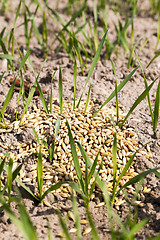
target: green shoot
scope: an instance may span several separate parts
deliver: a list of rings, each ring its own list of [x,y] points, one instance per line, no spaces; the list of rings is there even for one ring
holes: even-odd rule
[[[116,182],[116,184],[114,184],[112,196],[112,202],[114,202],[115,196],[119,193],[117,192],[116,194],[116,191],[120,181],[126,173],[131,165],[136,155],[139,150],[139,148],[131,157],[124,167],[118,178]],[[114,149],[114,154],[115,156],[117,152],[116,151],[116,146]],[[147,145],[148,143],[144,145],[143,146],[143,147]],[[116,163],[114,159],[115,165]]]
[[[78,108],[84,93],[84,91],[88,82],[90,78],[97,63],[97,62],[99,59],[102,48],[107,34],[107,32],[106,32],[103,37],[99,46],[97,50],[94,58],[91,65],[88,75],[86,80],[85,85],[84,87],[81,95],[78,102],[77,107]]]
[[[112,154],[113,168],[113,190],[115,188],[116,180],[117,165],[117,139],[116,134],[115,132],[114,138],[112,150]]]
[[[42,160],[41,145],[39,148],[38,158],[37,165],[37,179],[38,187],[40,198],[41,200],[42,196],[43,181],[43,171]]]
[[[151,60],[146,67],[147,69],[149,67],[154,60],[158,57],[159,57],[160,53],[160,51],[158,49],[155,53],[155,55]]]
[[[8,182],[7,180],[8,193],[9,199],[11,199],[11,195],[12,181],[12,173],[13,163],[13,159],[11,158],[9,159],[8,172]]]
[[[26,102],[23,113],[21,117],[21,121],[28,109],[28,107],[30,103],[32,100],[36,87],[36,85],[40,94],[41,100],[44,108],[47,114],[48,113],[49,113],[48,109],[43,93],[39,84],[38,81],[41,70],[43,67],[47,59],[45,59],[44,63],[43,63],[41,68],[37,76],[38,77],[35,77],[35,78],[35,82],[33,84],[28,96],[27,102]],[[32,71],[33,71],[34,75],[35,76],[35,73],[31,62],[29,58],[28,57],[28,62],[31,67]]]
[[[63,94],[62,79],[62,74],[60,66],[59,68],[59,96],[60,110],[60,114],[64,113],[63,112]]]
[[[59,210],[57,210],[57,213],[59,218],[60,224],[62,228],[63,232],[65,236],[65,239],[68,240],[72,240],[72,239],[69,233],[65,222],[62,218]]]
[[[75,168],[77,175],[82,191],[84,192],[84,183],[82,173],[79,162],[78,158],[75,144],[71,131],[68,121],[66,120],[67,127],[68,129],[68,133],[70,141],[72,155]]]
[[[128,70],[130,68],[132,59],[133,58],[133,54],[136,48],[136,47],[142,38],[141,36],[139,39],[138,37],[138,39],[134,45],[133,48],[131,45],[130,57],[129,55],[128,64]]]
[[[26,240],[30,240],[30,239],[34,240],[38,240],[38,238],[36,234],[35,229],[31,220],[28,214],[24,205],[20,203],[18,203],[18,208],[20,217],[19,220],[15,214],[14,214],[9,206],[2,197],[1,195],[0,198],[0,202],[7,213],[12,222],[14,223],[21,232],[23,236],[24,236]]]
[[[89,88],[88,92],[85,106],[84,115],[86,114],[88,104],[90,95],[91,87],[91,82]]]
[[[3,115],[11,99],[15,84],[15,81],[17,77],[18,76],[16,76],[9,90],[6,98],[1,111],[2,115]],[[30,51],[28,51],[24,57],[21,63],[20,62],[20,67],[17,74],[18,75],[21,70],[23,67],[26,61],[30,54]],[[1,122],[1,118],[0,116],[0,120]]]
[[[153,113],[151,105],[151,102],[149,93],[148,91],[147,98],[148,104],[151,117],[152,121],[153,129],[154,133],[156,132],[157,126],[159,115],[159,110],[160,94],[160,86],[159,86],[160,84],[158,84],[156,94],[155,102],[154,111],[154,115]],[[144,72],[141,62],[137,54],[136,55],[136,51],[135,53],[136,57],[140,65],[144,78],[145,86],[147,90],[148,86],[148,85]],[[150,63],[151,65],[151,62]]]
[[[75,223],[77,231],[77,239],[80,240],[82,239],[81,233],[80,220],[79,213],[78,212],[78,208],[75,196],[74,197],[74,193],[72,193],[72,207],[75,219]]]
[[[159,81],[156,93],[155,103],[154,110],[153,120],[154,118],[153,123],[153,129],[154,133],[156,132],[159,116],[160,102],[160,81]]]
[[[156,170],[160,169],[160,167],[158,168],[156,168],[145,171],[139,174],[128,181],[117,191],[116,195],[118,195],[120,191],[130,185],[134,184],[138,182],[142,179],[144,178],[149,174],[153,172],[153,174]]]
[[[95,225],[90,213],[89,209],[86,208],[87,214],[88,219],[91,227],[92,232],[92,236],[94,240],[100,240],[99,236],[98,235],[97,231],[95,227]]]
[[[148,86],[149,87],[145,89],[142,93],[137,99],[134,103],[124,119],[120,125],[121,128],[125,122],[130,115],[137,106],[138,105],[139,105],[142,100],[146,97],[153,85],[157,79],[156,79]]]
[[[115,92],[116,104],[116,108],[117,122],[117,126],[119,123],[119,113],[118,98],[118,92],[117,85],[116,70],[114,64],[111,58],[111,62],[115,77]]]
[[[53,101],[52,97],[53,99],[52,87],[53,79],[55,75],[56,72],[54,72],[52,76],[51,82],[51,86],[50,99],[50,112],[52,115],[52,99]]]
[[[117,86],[117,93],[122,89],[131,78],[132,76],[139,67],[140,66],[136,67],[123,81]],[[113,99],[116,93],[115,94],[115,90],[114,90],[107,99],[101,106],[98,110],[93,116],[93,117],[106,105],[109,101]]]
[[[76,59],[75,57],[74,68],[74,74],[73,78],[74,88],[74,98],[73,105],[73,109],[75,109],[76,93],[76,87],[77,73],[77,64]]]

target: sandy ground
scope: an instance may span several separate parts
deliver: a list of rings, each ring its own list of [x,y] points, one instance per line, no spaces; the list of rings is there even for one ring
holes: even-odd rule
[[[47,218],[49,222],[53,239],[59,239],[58,234],[62,231],[54,207],[58,207],[61,211],[64,217],[72,206],[70,199],[64,199],[57,194],[55,198],[51,193],[48,198],[53,207],[48,207],[41,204],[37,204],[22,191],[25,204],[40,239],[48,239],[47,234]],[[63,82],[63,91],[64,99],[73,100],[73,69],[74,65],[65,52],[61,50],[57,53],[55,52],[58,43],[56,42],[51,48],[48,55],[48,59],[40,73],[39,83],[46,92],[45,97],[49,103],[49,98],[51,77],[54,71],[57,70],[53,83],[53,96],[58,98],[58,70],[60,65],[62,70]],[[158,142],[160,145],[160,123],[159,121],[155,138],[153,134],[152,125],[146,98],[134,111],[131,115],[128,120],[129,125],[134,128],[141,144],[151,141],[150,146],[154,162],[152,162],[144,158],[139,158],[135,164],[135,168],[137,172],[141,172],[150,168],[158,167],[160,162],[160,147],[158,147]],[[149,40],[139,56],[145,71],[146,78],[149,84],[157,77],[159,77],[160,72],[159,57],[146,70],[146,66],[153,57],[156,44],[157,20],[150,16],[146,11],[142,11],[134,21],[135,32],[134,33],[134,43],[140,36],[144,36],[137,47],[137,52],[148,37]],[[141,231],[137,234],[136,239],[148,239],[148,236],[155,236],[160,228],[160,187],[158,179],[153,173],[144,180],[144,185],[151,189],[151,193],[145,194],[144,207],[138,207],[138,220],[148,217],[149,221]],[[114,89],[115,79],[111,63],[102,56],[101,61],[99,61],[90,80],[91,86],[91,98],[103,103]],[[140,67],[127,84],[119,94],[119,102],[123,105],[126,112],[130,109],[132,105],[137,98],[145,89],[143,76]],[[101,239],[109,239],[107,213],[105,206],[98,208],[94,207],[102,200],[97,198],[90,204],[94,221]],[[6,214],[3,211],[0,215],[0,225],[1,239],[23,239],[16,227],[12,224]],[[127,70],[128,54],[125,56],[121,47],[118,51],[118,57],[113,53],[112,58],[114,61],[117,74],[117,80],[119,84],[133,69]],[[31,40],[30,48],[32,51],[30,57],[36,74],[38,74],[44,60],[42,52],[34,35]],[[12,28],[14,23],[15,11],[19,1],[15,0],[5,14],[0,16],[0,32],[6,25],[8,31]],[[0,85],[0,108],[3,104],[10,86],[9,83],[10,78],[15,76],[16,72],[13,75],[12,71],[6,71],[4,76]],[[84,86],[87,74],[92,62],[88,60],[85,72],[85,76],[82,76],[80,67],[78,65],[77,74],[77,97],[79,97],[83,86]],[[112,42],[115,38],[115,33],[113,21],[116,22],[120,16],[114,14],[113,11],[108,11],[108,36]],[[48,36],[49,45],[58,31],[57,24],[47,16]],[[15,29],[15,35],[20,49],[25,49],[25,42],[23,26]],[[0,139],[0,143],[10,143],[21,140],[17,139],[17,135],[13,132],[8,134],[1,134]],[[14,119],[14,113],[17,105],[18,93],[14,92],[12,99],[7,110]],[[59,6],[58,10],[60,14],[65,20],[69,19],[65,8],[67,1],[59,1]],[[117,212],[123,221],[128,213],[129,206],[125,203]],[[23,75],[24,79],[33,82],[35,79],[30,67],[26,64],[27,71]],[[81,219],[85,218],[85,211],[81,199],[78,199],[78,206]],[[155,98],[158,80],[154,85],[150,92],[151,102],[153,107]],[[6,64],[4,60],[0,59],[0,76],[6,68]],[[41,27],[42,21],[42,16],[40,11],[36,19],[37,27]],[[143,6],[139,0],[139,9],[144,9],[148,7],[148,2],[145,0]],[[32,101],[40,107],[42,106],[40,99],[41,98],[37,97]],[[17,21],[18,26],[23,20],[23,16],[21,13]],[[115,100],[112,100],[107,106],[115,106]],[[69,220],[69,228],[74,226],[73,221]],[[92,235],[88,234],[82,239],[90,239]],[[88,16],[92,22],[93,18],[90,10]],[[92,7],[92,1],[88,1],[89,9]],[[19,57],[17,49],[14,57]],[[54,8],[55,3],[48,3]],[[20,112],[23,107],[20,101]],[[83,97],[87,97],[87,89]],[[0,147],[0,152],[4,152],[4,149]],[[88,226],[83,226],[83,232]],[[136,61],[135,66],[139,66]],[[72,238],[75,239],[74,233]],[[25,141],[25,136],[22,140]],[[13,209],[15,208],[13,203]]]

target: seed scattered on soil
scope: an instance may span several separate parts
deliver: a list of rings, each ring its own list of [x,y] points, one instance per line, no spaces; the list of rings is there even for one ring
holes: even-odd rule
[[[12,157],[15,163],[20,162],[29,161],[29,172],[24,167],[20,172],[19,178],[25,183],[32,183],[35,187],[35,192],[38,196],[37,183],[37,160],[38,156],[30,156],[34,153],[38,153],[41,145],[43,164],[43,192],[45,191],[54,184],[60,181],[72,180],[76,182],[78,181],[72,158],[71,149],[66,121],[67,118],[75,141],[78,141],[82,144],[90,159],[93,162],[98,152],[100,151],[96,168],[98,170],[103,157],[103,165],[99,173],[100,178],[107,183],[109,193],[112,194],[113,184],[112,146],[115,132],[117,133],[117,177],[120,175],[125,165],[133,154],[142,146],[138,144],[138,138],[134,130],[125,123],[121,129],[117,126],[115,128],[110,116],[116,121],[116,112],[115,108],[103,107],[94,118],[93,114],[101,107],[90,100],[86,113],[84,117],[85,101],[82,101],[79,108],[73,110],[73,104],[69,101],[64,101],[63,112],[61,119],[59,131],[56,140],[55,139],[55,124],[57,119],[60,115],[60,108],[57,104],[53,104],[52,114],[46,114],[44,110],[39,109],[34,105],[31,113],[27,112],[21,121],[17,121],[10,123],[6,121],[7,129],[0,129],[0,133],[5,133],[16,131],[22,134],[25,128],[34,128],[38,135],[40,140],[40,145],[36,141],[28,139],[28,142],[24,143],[16,143],[11,147],[17,150],[17,154],[12,154]],[[137,175],[134,166],[135,157],[132,164],[127,172],[120,182],[117,190],[127,182],[128,180]],[[64,198],[69,198],[72,191],[71,187],[67,184],[61,186],[61,188],[53,191],[53,195],[56,191]],[[149,147],[147,150],[139,150],[136,156],[144,156],[147,158],[152,160],[152,158]],[[79,149],[76,145],[80,166],[84,176],[85,170],[85,163],[82,157]],[[49,154],[47,148],[51,147],[54,141],[55,140],[55,151],[53,157],[52,162],[49,161]],[[120,196],[116,199],[115,203],[117,207],[123,203],[123,195],[120,191]],[[135,190],[133,186],[128,186],[127,188],[128,192],[134,194]],[[125,115],[121,110],[119,116],[119,123],[121,123]],[[94,177],[93,177],[89,186],[89,189],[94,181]],[[8,148],[8,146],[3,145],[4,150]],[[32,178],[27,177],[30,172]],[[97,186],[96,191],[99,192],[100,190]],[[47,147],[43,145],[45,140]],[[92,200],[95,196],[95,193],[93,193]]]

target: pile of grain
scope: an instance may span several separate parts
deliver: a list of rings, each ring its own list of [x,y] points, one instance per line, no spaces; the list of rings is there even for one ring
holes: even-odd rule
[[[117,134],[117,175],[119,176],[126,163],[134,153],[136,151],[142,146],[138,144],[138,139],[136,133],[125,123],[121,129],[117,126],[115,127],[111,119],[111,115],[116,123],[116,109],[104,107],[94,118],[93,116],[94,112],[100,107],[91,101],[90,102],[84,117],[85,101],[82,101],[79,108],[73,110],[73,104],[68,101],[64,101],[63,112],[61,119],[59,131],[55,143],[55,152],[52,162],[49,162],[49,155],[48,151],[44,145],[42,139],[47,143],[48,147],[50,147],[54,141],[55,125],[57,119],[60,115],[60,108],[56,101],[53,103],[53,114],[46,114],[44,110],[40,110],[34,104],[32,113],[27,113],[21,121],[16,121],[11,124],[9,124],[7,129],[0,129],[2,133],[7,132],[17,131],[17,134],[23,134],[24,129],[33,127],[39,136],[43,160],[43,176],[44,184],[43,191],[47,190],[51,186],[59,181],[64,181],[68,180],[77,181],[77,177],[72,158],[71,149],[66,122],[66,118],[70,125],[75,142],[78,141],[82,144],[90,159],[93,162],[98,152],[100,152],[96,169],[98,169],[103,157],[103,165],[99,175],[101,179],[107,183],[109,192],[112,193],[113,181],[112,147],[115,131]],[[39,145],[37,141],[30,141],[29,138],[27,143],[17,143],[11,148],[17,149],[11,155],[14,161],[14,166],[16,166],[18,162],[23,162],[30,155],[39,151]],[[33,162],[34,162],[30,167],[30,175],[25,169],[21,170],[19,178],[25,183],[32,183],[37,188],[37,157],[34,157]],[[131,178],[137,175],[134,168],[134,162],[120,182],[119,186],[123,185]],[[56,191],[63,197],[68,198],[71,192],[70,185],[66,184]],[[77,152],[81,169],[84,175],[85,169],[85,163],[78,147],[77,148]],[[137,156],[144,156],[147,158],[151,158],[151,153],[144,150],[139,150],[134,160],[135,162]],[[121,122],[124,118],[124,113],[120,110],[119,121]],[[128,186],[128,191],[134,194],[135,190],[133,186]],[[92,177],[91,183],[95,180]]]

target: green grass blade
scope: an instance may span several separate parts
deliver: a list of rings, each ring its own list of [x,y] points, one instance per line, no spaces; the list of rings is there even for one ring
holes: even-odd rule
[[[28,50],[29,48],[29,42],[28,29],[28,22],[26,12],[24,12],[24,31],[26,46]]]
[[[61,15],[58,15],[57,11],[56,11],[48,6],[49,5],[46,5],[47,7],[51,12],[58,20],[61,24],[61,25],[65,25],[67,23],[59,16]],[[68,24],[68,26],[69,26],[69,25]],[[63,30],[63,29],[62,28],[62,30]]]
[[[138,39],[131,50],[130,56],[128,62],[128,70],[130,67],[133,56],[133,52],[134,53],[136,47],[140,41],[143,37],[142,37],[138,38]]]
[[[29,105],[32,100],[34,93],[36,89],[36,81],[35,81],[30,91],[29,92],[28,98],[26,104],[24,108],[23,115],[22,113],[21,119],[22,121],[22,117],[23,118],[25,113],[27,112],[28,108]]]
[[[33,127],[32,128],[32,129],[34,133],[38,143],[40,146],[40,142],[39,137],[37,133]]]
[[[119,176],[115,186],[113,190],[112,197],[112,203],[114,201],[116,190],[119,184],[119,183],[123,176],[124,176],[131,165],[136,155],[139,150],[139,148],[130,158],[129,160],[125,165],[122,171]],[[148,143],[146,143],[146,144],[141,147],[145,147]]]
[[[8,52],[2,39],[0,37],[0,45],[4,54],[7,55],[8,55]],[[13,72],[13,69],[14,71],[11,60],[9,59],[8,58],[8,63],[10,66]],[[3,56],[2,53],[1,56]]]
[[[14,28],[16,23],[16,22],[19,15],[21,4],[21,0],[19,2],[19,3],[16,13],[16,15],[14,21]]]
[[[79,47],[79,42],[74,33],[72,33],[72,36],[73,44],[77,57],[79,61],[82,73],[83,77],[84,75],[83,64],[83,60],[82,59]]]
[[[8,60],[12,60],[16,61],[16,58],[13,56],[8,55],[10,54],[0,54],[0,58],[3,58]]]
[[[98,185],[102,191],[104,198],[106,204],[107,210],[108,215],[111,228],[111,232],[112,231],[114,224],[113,226],[112,215],[112,211],[110,201],[110,197],[108,192],[106,183],[102,181],[101,181],[99,177],[97,177],[97,181]]]
[[[0,176],[2,172],[4,167],[5,159],[3,159],[3,160],[0,164]]]
[[[42,156],[41,147],[40,147],[38,156],[37,167],[37,178],[38,188],[40,196],[40,200],[41,202],[42,194],[43,180],[43,169],[42,160]]]
[[[9,90],[5,100],[2,108],[1,113],[3,115],[9,103],[12,96],[13,90],[14,90],[15,82],[16,78],[15,78]],[[0,117],[0,122],[1,120],[1,115]]]
[[[150,220],[148,219],[144,219],[138,223],[131,229],[129,233],[127,233],[127,238],[129,239],[133,239],[134,238],[136,233]]]
[[[98,160],[99,154],[99,152],[98,152],[93,163],[91,168],[90,171],[88,178],[89,183],[91,179],[95,172]]]
[[[114,135],[114,138],[112,150],[112,154],[113,168],[113,189],[114,189],[116,181],[117,166],[117,141],[116,132]]]
[[[2,39],[6,29],[6,27],[4,27],[0,33],[0,38]]]
[[[88,208],[87,210],[86,208],[87,212],[87,216],[91,227],[92,235],[93,239],[96,240],[100,240],[100,239],[97,232],[95,227],[94,222],[92,219],[91,215]]]
[[[19,165],[13,172],[12,177],[12,181],[14,181],[21,169],[23,165],[23,163]]]
[[[153,172],[153,174],[156,170],[160,169],[160,167],[158,168],[156,168],[145,171],[139,174],[128,181],[118,190],[117,194],[117,196],[119,192],[123,189],[132,184],[134,184],[138,182],[142,179],[144,178],[149,174]]]
[[[3,160],[0,164],[0,191],[3,196],[3,194],[1,190],[1,175],[4,168],[5,160],[4,158]]]
[[[147,95],[155,82],[158,78],[157,78],[149,85],[150,86],[143,91],[143,92],[137,99],[134,103],[126,116],[120,125],[121,128],[122,126],[133,111]]]
[[[149,40],[148,38],[141,47],[139,51],[137,52],[140,54],[142,50],[145,46]],[[133,67],[135,64],[136,60],[136,58],[133,62],[131,67]],[[135,50],[134,51],[135,53]]]
[[[160,38],[160,7],[159,9],[159,15],[158,20],[157,33],[157,38],[156,49],[157,49]],[[160,4],[158,5],[160,6]]]
[[[66,181],[63,181],[59,182],[55,184],[45,191],[41,198],[41,202],[45,197],[45,195],[46,197],[49,192],[50,194],[50,192],[60,188],[63,184],[67,184],[66,183],[70,185],[72,189],[73,189],[80,194],[82,194],[82,192],[80,190],[79,184],[74,182]]]
[[[52,236],[51,229],[49,222],[49,219],[47,217],[47,228],[48,236],[48,240],[52,240]]]
[[[55,71],[52,76],[51,82],[51,86],[50,99],[50,112],[52,115],[52,109],[53,103],[52,105],[53,92],[52,87],[53,79],[55,75],[56,71]]]
[[[159,179],[160,177],[160,172],[156,171],[154,173]]]
[[[52,9],[47,5],[47,8],[51,11],[54,16],[56,16],[56,17],[60,22],[62,26],[64,26],[60,32],[60,33],[66,31],[67,31],[67,27],[71,25],[70,24],[76,20],[76,18],[80,16],[85,9],[86,8],[86,4],[84,4],[82,8],[74,14],[70,20],[66,23],[60,16],[61,15],[56,14],[58,13]]]
[[[20,214],[20,219],[17,218],[12,211],[9,206],[2,197],[0,197],[0,201],[3,207],[7,213],[12,222],[15,224],[18,229],[18,231],[19,229],[26,240],[38,240],[38,238],[36,234],[35,230],[28,214],[25,208],[22,204],[19,204],[18,206]]]
[[[66,30],[68,26],[71,26],[69,25],[77,19],[77,17],[79,17],[86,8],[86,4],[85,1],[83,6],[79,11],[75,12],[75,14],[73,16],[67,23],[63,28],[61,31],[62,31]]]
[[[91,161],[88,156],[86,152],[82,146],[78,141],[77,144],[80,150],[84,160],[85,160],[85,168],[86,168],[85,171],[85,192],[87,196],[87,200],[88,202],[88,197],[89,195],[89,199],[92,194],[95,188],[95,186],[98,175],[103,163],[103,158],[101,162],[101,163],[97,172],[96,173],[96,168],[98,160],[99,152],[97,154],[93,163],[92,165]],[[88,186],[92,177],[93,175],[95,178],[95,180],[91,187],[90,191],[90,195],[88,191]],[[89,175],[88,176],[88,166],[90,169]],[[87,177],[86,175],[87,173]]]
[[[156,58],[160,55],[160,51],[157,51],[155,55],[148,64],[146,68],[148,68]]]
[[[15,179],[18,184],[25,190],[27,191],[25,192],[28,192],[33,198],[39,202],[39,198],[35,196],[33,192],[31,191],[29,187],[28,187],[18,178]]]
[[[16,177],[15,179],[17,183],[23,187],[32,197],[38,201],[40,200],[32,193],[32,191],[23,183],[22,182],[19,178]],[[4,166],[5,171],[8,171],[8,168],[5,163]],[[13,179],[14,176],[14,171],[12,177]],[[0,163],[2,163],[1,159],[0,158]],[[33,155],[32,153],[31,155]]]
[[[24,108],[23,114],[22,114],[21,119],[21,121],[24,115],[27,111],[29,105],[32,100],[37,84],[37,80],[38,81],[41,70],[43,67],[46,61],[46,58],[45,61],[44,61],[40,70],[38,74],[34,83],[33,84],[28,96],[27,102]],[[31,62],[29,58],[28,57],[28,62],[30,65],[34,74],[35,77],[35,73]]]
[[[42,42],[41,36],[37,27],[33,19],[33,27],[35,34],[36,37],[38,41],[41,46],[43,45],[43,40]]]
[[[8,174],[8,182],[7,180],[8,194],[10,200],[11,195],[12,181],[12,174],[13,162],[12,158],[9,159]]]
[[[75,109],[76,93],[76,88],[77,74],[77,64],[76,59],[75,57],[74,68],[74,74],[73,78],[74,88],[74,96],[73,109]]]
[[[160,81],[159,81],[156,93],[155,103],[154,110],[154,116],[153,127],[153,131],[156,132],[157,125],[158,123],[159,113],[160,99]]]
[[[83,96],[84,91],[89,80],[92,74],[97,62],[99,59],[102,48],[106,37],[108,31],[107,30],[103,37],[100,44],[99,45],[98,49],[97,50],[94,58],[91,65],[88,75],[86,80],[85,85],[84,87],[78,103],[77,106],[78,109],[80,103]]]
[[[84,185],[82,173],[80,166],[79,161],[77,154],[75,143],[73,138],[69,124],[67,120],[66,121],[67,126],[68,130],[68,133],[70,141],[72,155],[75,168],[79,182],[83,192],[84,192]]]
[[[4,76],[5,72],[5,70],[2,75],[0,77],[0,84]]]
[[[99,173],[102,168],[103,164],[104,157],[103,157],[99,166],[98,170],[96,172],[95,169],[93,175],[95,175],[95,179],[92,185],[91,184],[90,194],[90,198],[91,196],[92,195],[94,190],[95,190],[97,179]],[[98,158],[98,156],[99,152],[97,155],[97,160]]]
[[[77,143],[77,144],[80,150],[82,155],[85,162],[85,179],[84,190],[85,190],[84,194],[86,198],[86,201],[88,201],[88,193],[89,195],[88,189],[89,191],[88,187],[89,183],[88,176],[88,159],[87,161],[88,156],[86,152],[83,148],[81,144],[78,142]]]
[[[81,233],[80,220],[78,209],[78,208],[75,196],[74,195],[73,193],[72,196],[72,206],[75,219],[75,225],[77,230],[76,235],[77,233],[77,239],[80,240],[82,239]]]
[[[49,192],[53,191],[60,188],[63,184],[68,183],[67,181],[62,181],[60,182],[59,182],[53,185],[45,191],[41,198],[41,202],[45,197],[46,195],[47,197],[48,193],[51,193]]]
[[[49,112],[47,104],[45,100],[45,98],[42,90],[39,83],[38,82],[37,78],[36,80],[37,86],[40,96],[43,106],[44,110],[45,110],[46,114],[49,114]]]
[[[64,113],[63,112],[63,94],[62,79],[62,74],[60,66],[59,68],[59,96],[60,110],[60,114]]]
[[[117,92],[119,92],[126,84],[131,78],[132,76],[139,67],[140,66],[136,67],[123,81],[117,86]],[[114,90],[107,99],[101,106],[98,110],[93,116],[94,117],[107,103],[115,97],[115,90]]]
[[[50,156],[50,161],[52,161],[54,156],[54,154],[55,144],[58,133],[60,125],[60,117],[58,117],[56,121],[55,127],[55,131],[54,140],[52,146],[50,148],[50,153],[49,156],[50,154],[49,158]]]
[[[21,96],[22,89],[22,85],[21,84],[18,96],[17,104],[16,113],[16,122],[17,120],[18,112],[19,104]]]
[[[44,10],[43,12],[43,29],[42,33],[43,45],[43,50],[45,54],[46,56],[47,54],[47,32],[46,19],[46,15]]]
[[[116,105],[116,110],[117,120],[117,124],[118,126],[119,118],[119,113],[118,98],[118,92],[117,85],[116,70],[114,64],[111,58],[111,62],[115,77],[115,91]]]
[[[84,115],[86,114],[88,104],[90,95],[91,87],[91,82],[89,88],[88,92],[85,106]]]
[[[32,100],[36,87],[36,81],[35,81],[29,93],[28,98],[26,104],[24,108],[23,114],[22,114],[21,119],[22,121],[23,116],[24,116],[28,109],[28,107],[30,103]]]
[[[22,97],[24,108],[26,104],[25,93],[24,80],[23,81],[22,69],[20,72],[20,81],[22,93]]]
[[[143,67],[137,53],[135,51],[135,55],[138,61],[142,71],[144,77],[145,87],[146,89],[148,86],[148,85],[144,72]],[[150,96],[148,92],[147,97],[147,99],[150,113],[152,121],[153,124],[154,118],[153,113],[151,105]]]
[[[19,203],[18,207],[20,215],[20,219],[22,224],[24,233],[25,233],[28,240],[31,239],[38,240],[38,238],[36,234],[35,229],[31,220],[28,214],[24,205],[20,204]]]
[[[31,52],[30,50],[28,51],[27,51],[24,57],[20,63],[20,65],[17,75],[18,75],[21,70],[25,64],[25,63],[29,56]]]
[[[60,214],[60,211],[57,211],[60,223],[61,226],[64,234],[65,235],[65,239],[68,240],[72,240],[72,239],[67,229],[66,223],[65,222],[62,218]]]

